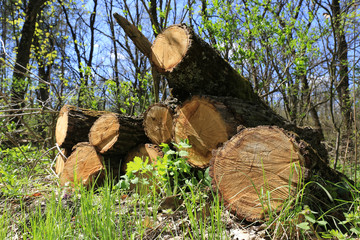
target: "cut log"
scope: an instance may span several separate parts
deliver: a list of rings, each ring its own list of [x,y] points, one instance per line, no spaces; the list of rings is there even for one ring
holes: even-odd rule
[[[79,143],[74,147],[73,151],[70,156],[65,163],[63,171],[60,176],[60,184],[64,186],[69,182],[73,187],[76,183],[84,185],[82,186],[88,187],[98,178],[102,178],[104,172],[103,157],[97,153],[95,149],[91,144],[85,142],[83,143]]]
[[[54,168],[55,173],[59,176],[63,171],[65,162],[67,157],[68,158],[70,154],[70,151],[66,149],[62,149],[61,152],[62,153],[59,153],[56,159],[56,162]],[[64,158],[65,155],[66,158]]]
[[[174,141],[178,144],[181,140],[188,139],[192,148],[188,150],[189,153],[188,162],[193,166],[201,168],[207,167],[212,156],[211,151],[232,137],[237,132],[237,126],[248,127],[255,127],[261,125],[277,126],[296,133],[303,139],[308,142],[315,149],[322,159],[327,160],[327,152],[324,146],[321,142],[321,134],[309,128],[300,128],[290,123],[280,116],[275,113],[271,108],[261,102],[257,103],[229,97],[216,97],[212,96],[200,97],[195,96],[190,100],[186,101],[182,106],[176,110],[176,114],[174,118]]]
[[[226,206],[241,219],[245,219],[249,221],[262,220],[266,219],[270,211],[274,212],[279,211],[281,206],[285,200],[296,194],[296,190],[311,178],[315,174],[333,183],[342,182],[347,178],[341,174],[330,168],[308,144],[300,139],[296,134],[283,130],[277,127],[260,126],[255,128],[248,128],[241,131],[224,144],[224,146],[214,151],[210,166],[210,175],[213,179],[212,184],[214,189],[219,192]]]
[[[211,157],[212,157],[211,152],[236,133],[237,122],[232,113],[228,111],[226,107],[220,102],[212,101],[208,98],[194,97],[192,99],[184,103],[181,108],[177,109],[174,124],[174,141],[178,143],[183,140],[187,139],[192,147],[188,150],[188,163],[194,167],[203,168],[208,167]]]
[[[150,142],[149,141],[145,134],[143,126],[143,119],[138,117],[133,117],[112,113],[102,115],[98,120],[96,120],[90,130],[89,136],[89,140],[92,145],[96,147],[97,151],[101,153],[106,153],[110,155],[124,155],[134,147],[142,143]]]
[[[91,127],[96,120],[102,115],[107,112],[101,111],[97,111],[79,108],[74,106],[66,105],[61,108],[57,122],[55,131],[56,143],[61,147],[71,149],[75,145],[80,142],[88,142],[88,134]]]
[[[184,24],[179,25],[172,25],[157,36],[152,46],[151,62],[157,67],[158,71],[166,76],[173,95],[179,99],[184,100],[190,95],[202,95],[200,94],[219,96],[230,96],[242,99],[258,99],[258,96],[254,92],[249,81],[244,78],[225,61],[216,50],[194,33],[192,29]]]
[[[132,40],[134,44],[146,57],[150,59],[151,57],[151,44],[149,40],[141,33],[137,27],[130,23],[127,19],[116,13],[114,13],[114,17],[118,23],[123,29],[127,36]],[[156,68],[152,67],[152,73],[154,89],[155,97],[155,102],[159,102],[159,92],[160,76],[157,71]]]
[[[153,143],[159,145],[162,143],[170,143],[173,137],[173,111],[167,105],[163,104],[156,104],[149,107],[147,111],[144,115],[144,129],[147,136],[151,141]]]
[[[143,54],[149,58],[151,54],[151,44],[149,40],[139,31],[137,27],[130,23],[127,19],[116,13],[113,14],[115,15],[113,15],[117,22],[123,29],[127,36],[132,40],[135,45]]]

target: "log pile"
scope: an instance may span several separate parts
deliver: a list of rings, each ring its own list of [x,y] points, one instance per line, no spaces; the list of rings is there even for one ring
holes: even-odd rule
[[[60,176],[60,184],[79,182],[87,186],[96,179],[100,179],[103,175],[107,158],[111,169],[123,174],[126,170],[126,163],[132,160],[134,156],[149,157],[152,162],[163,155],[157,146],[161,143],[179,142],[187,139],[192,147],[189,150],[188,163],[195,168],[204,169],[210,166],[213,187],[219,192],[228,208],[240,218],[252,221],[266,218],[267,211],[277,211],[288,197],[296,194],[296,189],[311,179],[314,174],[330,181],[338,182],[348,178],[328,167],[327,152],[323,144],[322,134],[308,127],[302,128],[292,124],[277,114],[254,93],[250,83],[235,70],[208,44],[196,35],[193,30],[185,25],[173,25],[158,35],[150,49],[148,44],[138,32],[137,28],[126,23],[124,27],[129,37],[135,41],[140,41],[137,45],[150,60],[159,73],[166,77],[174,95],[180,101],[170,101],[151,105],[143,116],[138,118],[112,113],[86,110],[67,105],[61,109],[56,128],[56,143],[65,149],[64,153],[69,158],[59,157],[55,170]],[[258,194],[265,191],[271,194],[271,204],[266,207],[261,203],[265,200]],[[119,21],[125,21],[117,15]]]

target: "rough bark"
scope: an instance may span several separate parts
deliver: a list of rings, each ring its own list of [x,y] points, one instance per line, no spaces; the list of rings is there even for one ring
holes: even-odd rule
[[[337,59],[339,78],[336,89],[338,96],[341,110],[346,128],[345,138],[350,136],[352,125],[352,120],[351,111],[349,83],[348,54],[348,46],[345,33],[346,31],[343,23],[344,14],[341,9],[340,2],[339,0],[332,0],[331,9],[333,16],[333,28],[335,40],[336,47],[334,52],[335,56],[336,54],[335,59]]]
[[[152,49],[151,62],[157,67],[158,71],[166,76],[173,95],[181,100],[185,99],[189,96],[202,94],[218,96],[230,96],[242,99],[247,99],[258,100],[258,96],[254,92],[249,81],[244,78],[225,61],[215,49],[196,35],[192,29],[183,24],[181,25],[172,25],[157,36],[153,44]]]
[[[89,140],[92,145],[96,147],[97,151],[101,153],[106,153],[110,155],[121,155],[125,154],[134,147],[142,143],[145,143],[149,141],[145,134],[143,126],[142,127],[143,122],[142,118],[127,116],[122,115],[113,113],[109,113],[103,115],[95,121],[93,125],[90,130],[89,136]]]
[[[85,142],[86,143],[78,143],[73,149],[72,153],[65,163],[63,171],[60,175],[60,184],[63,186],[67,185],[68,183],[73,186],[77,184],[81,184],[86,187],[88,187],[97,179],[103,177],[104,172],[103,157],[97,153],[94,147],[90,144]]]
[[[182,140],[187,139],[192,147],[189,151],[188,161],[191,165],[201,168],[207,167],[212,156],[211,152],[233,136],[236,132],[238,126],[249,127],[254,127],[262,125],[277,126],[296,133],[303,139],[311,144],[311,146],[315,149],[322,159],[327,160],[327,152],[324,146],[321,142],[322,134],[310,128],[300,128],[290,123],[280,116],[275,113],[270,107],[261,102],[257,103],[229,97],[213,97],[207,96],[205,97],[194,97],[190,100],[186,101],[182,106],[177,109],[174,121],[174,141],[177,143]]]
[[[55,135],[56,139],[56,143],[61,147],[71,149],[75,145],[80,142],[88,142],[88,134],[92,125],[99,117],[107,112],[102,111],[98,111],[80,108],[70,105],[66,105],[61,108],[57,122]]]
[[[146,134],[151,141],[153,143],[158,145],[162,143],[170,143],[173,137],[173,116],[174,114],[171,108],[165,104],[156,104],[151,106],[150,106],[144,115],[144,129]]]
[[[212,184],[214,189],[218,190],[226,206],[241,219],[245,219],[249,221],[262,220],[266,219],[270,211],[275,212],[279,211],[283,203],[290,197],[294,197],[299,189],[316,174],[322,178],[333,183],[343,182],[348,179],[345,176],[329,167],[326,162],[322,160],[309,144],[300,139],[298,135],[284,130],[277,127],[265,126],[261,126],[254,128],[248,128],[244,129],[234,136],[221,147],[214,151],[210,166],[210,174],[213,179]],[[322,195],[315,191],[313,194],[318,198],[322,198]],[[326,202],[326,199],[318,199]]]

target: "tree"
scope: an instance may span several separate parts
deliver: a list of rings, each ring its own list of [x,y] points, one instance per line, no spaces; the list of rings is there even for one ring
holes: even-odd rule
[[[39,14],[46,0],[30,0],[25,2],[25,20],[21,32],[21,38],[17,50],[16,59],[13,74],[13,80],[11,88],[11,101],[15,109],[21,109],[24,105],[24,99],[27,87],[28,87],[27,76],[27,69],[30,57],[31,44],[32,44],[38,14]],[[18,122],[19,118],[15,116],[14,121]]]

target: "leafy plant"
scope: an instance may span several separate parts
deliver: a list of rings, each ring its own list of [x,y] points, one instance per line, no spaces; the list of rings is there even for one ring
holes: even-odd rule
[[[191,147],[186,140],[174,145],[177,149],[177,151],[172,150],[168,144],[160,144],[164,153],[164,157],[158,159],[150,164],[149,158],[143,159],[139,157],[135,157],[134,160],[128,163],[126,175],[122,177],[120,181],[117,185],[118,188],[129,189],[132,184],[150,185],[152,182],[152,187],[160,189],[165,196],[176,195],[181,187],[186,184],[195,183],[197,182],[196,177],[190,174],[191,167],[187,162],[186,157],[188,154],[186,150]],[[204,174],[198,174],[204,178]]]

